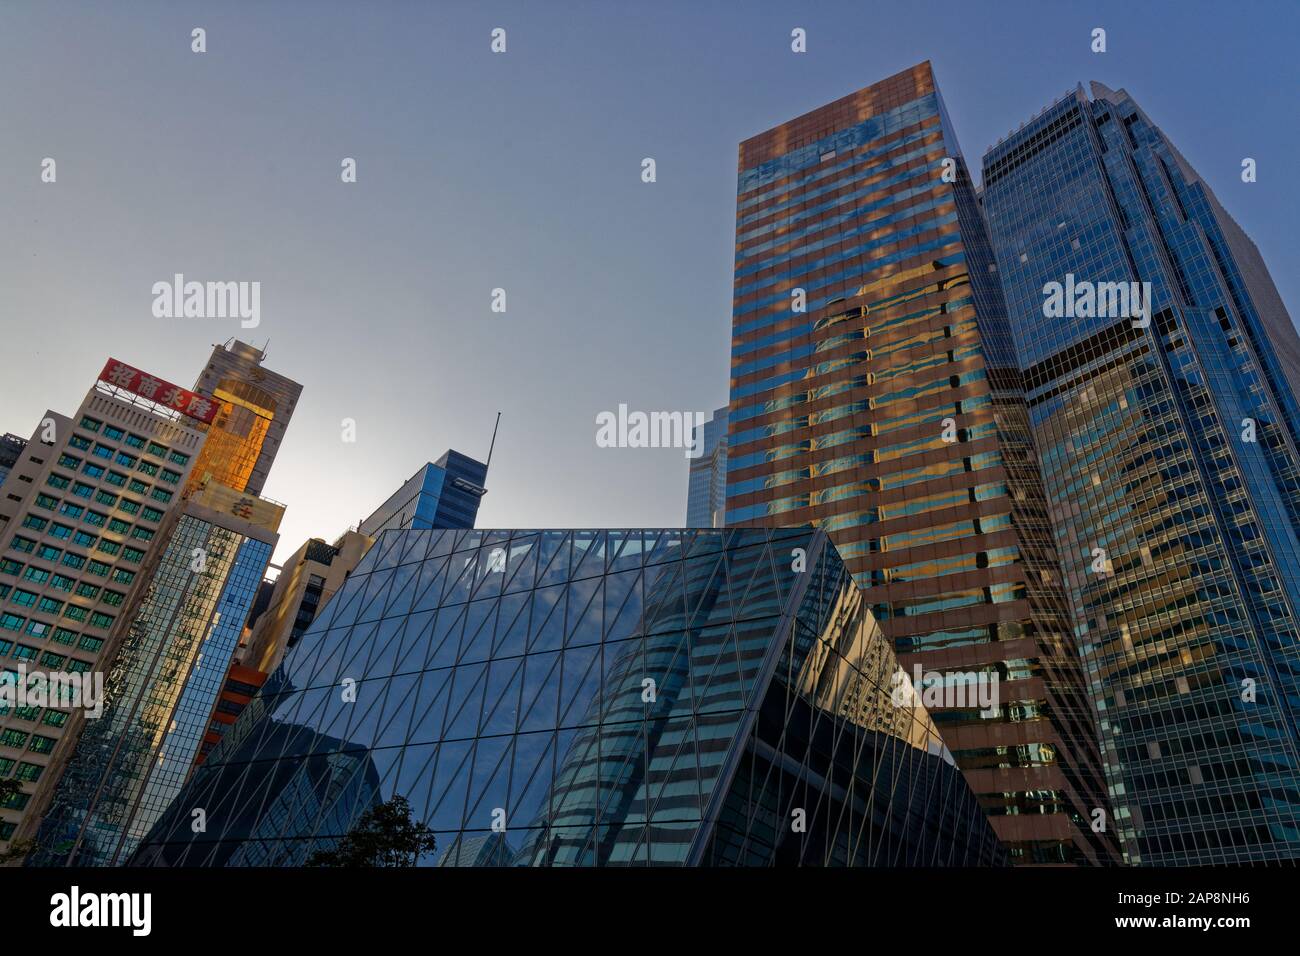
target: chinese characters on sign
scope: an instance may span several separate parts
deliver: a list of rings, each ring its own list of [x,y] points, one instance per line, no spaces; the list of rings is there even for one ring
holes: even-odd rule
[[[99,376],[100,380],[182,413],[201,422],[211,423],[216,415],[219,406],[212,399],[156,378],[125,363],[110,358]]]

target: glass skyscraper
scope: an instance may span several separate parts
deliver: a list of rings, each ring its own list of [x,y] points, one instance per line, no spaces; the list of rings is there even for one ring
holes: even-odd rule
[[[1094,83],[1091,98],[1080,88],[1060,99],[984,155],[983,200],[1006,298],[1087,680],[1100,718],[1101,747],[1125,856],[1132,863],[1167,865],[1275,861],[1300,857],[1300,754],[1297,750],[1300,643],[1300,407],[1300,341],[1256,248],[1161,131],[1128,95]],[[1047,300],[1062,288],[1075,291],[1067,319]],[[1150,282],[1149,309],[1133,307],[1143,288]]]
[[[481,498],[485,493],[487,465],[454,450],[449,450],[435,462],[426,464],[382,505],[358,526],[361,533],[374,537],[387,530],[473,528]]]
[[[997,833],[1018,863],[1110,863],[1117,859],[1090,708],[1075,652],[1010,333],[972,183],[926,62],[742,142],[739,155],[726,513],[727,525],[816,526],[829,533],[908,672],[918,665],[949,686],[976,678],[998,683],[1000,704],[990,712],[956,704],[931,711]]]
[[[725,523],[727,406],[713,412],[712,417],[699,428],[694,439],[698,444],[701,454],[690,460],[686,526],[693,528],[723,527]]]
[[[400,793],[438,836],[433,865],[542,866],[787,864],[996,865],[1007,858],[924,709],[894,696],[898,663],[827,536],[812,529],[719,531],[392,531],[384,533],[141,846],[134,863],[178,865],[295,865],[341,838],[369,807]],[[209,828],[193,832],[193,809],[204,808]]]
[[[210,483],[188,501],[152,574],[147,593],[107,673],[102,717],[87,721],[39,828],[29,865],[112,865],[125,861],[186,781],[197,754],[239,638],[276,541],[283,507]]]

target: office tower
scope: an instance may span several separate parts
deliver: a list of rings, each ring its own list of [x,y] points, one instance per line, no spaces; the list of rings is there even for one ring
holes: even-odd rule
[[[192,474],[191,486],[212,480],[235,490],[260,495],[302,389],[299,383],[263,367],[264,352],[233,338],[223,346],[215,346],[207,364],[199,376],[194,390],[212,400],[218,408],[203,453]]]
[[[11,689],[25,672],[29,690],[57,675],[91,675],[105,670],[112,647],[147,577],[143,570],[147,557],[156,552],[165,520],[170,519],[205,438],[201,427],[213,412],[207,400],[111,358],[71,419],[48,412],[5,485],[4,516],[8,518],[0,532],[0,666]],[[68,747],[84,723],[84,707],[32,697],[26,707],[0,702],[0,777],[17,777],[25,790],[0,809],[0,842],[31,835],[22,826],[39,818]]]
[[[19,460],[27,444],[27,440],[14,434],[6,433],[0,439],[0,486],[3,485],[13,467]]]
[[[690,460],[686,526],[693,528],[721,527],[725,524],[727,406],[714,411],[712,418],[697,429],[693,439],[700,450],[699,456]]]
[[[425,465],[382,505],[359,525],[359,532],[374,538],[385,530],[402,529],[466,529],[474,526],[480,501],[485,492],[487,465],[453,450],[449,450],[436,462]]]
[[[1099,721],[1104,763],[1126,858],[1132,864],[1177,865],[1295,860],[1300,854],[1300,761],[1297,749],[1300,571],[1299,340],[1258,251],[1164,134],[1128,95],[1094,83],[1091,98],[1080,88],[1058,100],[984,155],[984,204],[1006,299],[1081,653]]]
[[[60,777],[39,828],[28,865],[113,865],[123,862],[185,783],[208,728],[214,705],[226,682],[230,662],[277,539],[283,506],[209,482],[190,496],[156,566],[149,569],[150,587],[125,636],[105,682],[102,717],[87,722]]]
[[[339,589],[370,546],[372,538],[349,529],[331,545],[320,539],[310,539],[285,561],[272,593],[268,607],[255,624],[242,660],[246,666],[266,674],[273,672],[288,649],[294,647],[320,610]]]
[[[726,507],[727,525],[816,526],[828,532],[909,674],[923,667],[925,684],[998,681],[999,708],[933,707],[933,719],[1016,863],[1111,863],[1117,856],[1111,834],[1092,829],[1108,812],[1090,710],[1072,641],[1009,334],[973,189],[927,62],[745,141],[740,145]]]
[[[438,836],[437,859],[462,864],[557,866],[751,864],[970,865],[1003,863],[1005,855],[923,709],[890,700],[899,665],[825,534],[808,529],[720,531],[389,531],[382,536],[142,845],[134,864],[292,865],[335,843],[376,803],[402,794]],[[207,808],[208,831],[196,835],[188,822],[195,807]],[[339,691],[346,677],[356,681],[355,703]]]

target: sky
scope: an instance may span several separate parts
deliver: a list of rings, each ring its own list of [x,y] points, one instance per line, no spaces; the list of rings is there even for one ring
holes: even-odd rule
[[[928,58],[972,169],[986,148],[1081,81],[1127,89],[1189,160],[1259,247],[1294,318],[1300,306],[1297,94],[1300,3],[1019,3],[829,2],[404,2],[0,3],[0,430],[30,436],[46,408],[72,413],[110,355],[181,385],[192,385],[212,346],[234,336],[269,347],[266,365],[305,386],[264,494],[288,505],[275,562],[315,535],[332,540],[448,447],[483,458],[498,410],[503,414],[478,527],[678,527],[684,522],[688,463],[681,449],[598,448],[595,416],[616,409],[707,412],[727,403],[737,150],[739,141]],[[238,319],[154,317],[152,286],[178,273],[190,279],[261,282],[261,324],[242,330]],[[1258,182],[1241,183],[1242,158],[1257,160]],[[807,53],[790,51],[793,28],[807,31]],[[340,181],[343,158],[357,160],[357,182]],[[1093,28],[1106,29],[1107,52],[1090,51]],[[506,53],[490,51],[492,29],[506,30]],[[44,158],[56,159],[57,182],[40,181]],[[207,52],[191,52],[193,28],[206,30]],[[643,158],[655,158],[656,182],[641,182]],[[506,312],[491,311],[495,288],[506,290]],[[355,442],[344,442],[343,419],[355,420]]]

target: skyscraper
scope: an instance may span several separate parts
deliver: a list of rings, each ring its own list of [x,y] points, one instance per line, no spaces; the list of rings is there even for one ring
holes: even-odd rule
[[[194,390],[212,400],[218,408],[204,451],[191,476],[192,486],[211,479],[234,490],[260,495],[302,390],[302,385],[263,366],[264,352],[244,342],[232,339],[223,346],[215,346],[207,364],[199,375]]]
[[[441,866],[830,865],[998,865],[1006,856],[922,707],[890,699],[898,663],[826,536],[811,530],[736,529],[724,531],[386,531],[142,845],[135,863],[201,865],[293,865],[338,842],[370,807],[401,794],[436,835]],[[202,807],[211,825],[197,834],[188,821]],[[345,677],[355,681],[356,695],[339,692]]]
[[[723,527],[725,522],[727,406],[714,411],[712,418],[705,422],[694,439],[701,451],[700,456],[690,459],[686,526],[693,528]]]
[[[224,686],[231,658],[277,538],[284,507],[210,482],[190,496],[156,566],[149,569],[150,587],[119,647],[105,684],[102,716],[87,723],[57,783],[28,860],[29,865],[113,865],[126,860],[188,778],[206,731],[215,701]]]
[[[729,525],[814,525],[828,532],[906,668],[924,667],[923,683],[997,680],[1001,705],[991,714],[960,706],[932,709],[935,721],[1000,837],[1019,863],[1111,863],[1116,857],[1109,821],[1091,714],[1074,649],[1009,330],[973,188],[927,62],[742,142],[739,156],[726,516]]]
[[[359,524],[359,531],[373,538],[386,530],[409,529],[413,530],[470,528],[474,526],[480,501],[486,490],[487,465],[454,450],[449,450],[435,462],[425,465],[382,505]]]
[[[1090,692],[1100,716],[1101,747],[1125,856],[1132,863],[1167,865],[1274,861],[1300,858],[1300,755],[1296,746],[1300,700],[1300,407],[1300,341],[1256,248],[1165,135],[1127,94],[1093,83],[1091,100],[1081,87],[1055,102],[984,155],[983,197],[1014,338]]]
[[[0,512],[7,519],[0,533],[0,677],[14,690],[25,681],[32,690],[55,675],[101,673],[146,580],[146,559],[157,552],[205,438],[203,427],[213,410],[207,400],[111,358],[72,419],[48,411],[6,485]],[[46,696],[17,707],[0,699],[0,777],[16,776],[25,789],[0,809],[0,842],[31,835],[19,827],[39,817],[91,703],[84,698],[76,708]]]
[[[17,435],[7,433],[0,437],[0,487],[4,484],[11,470],[21,456],[27,444],[27,440]]]

